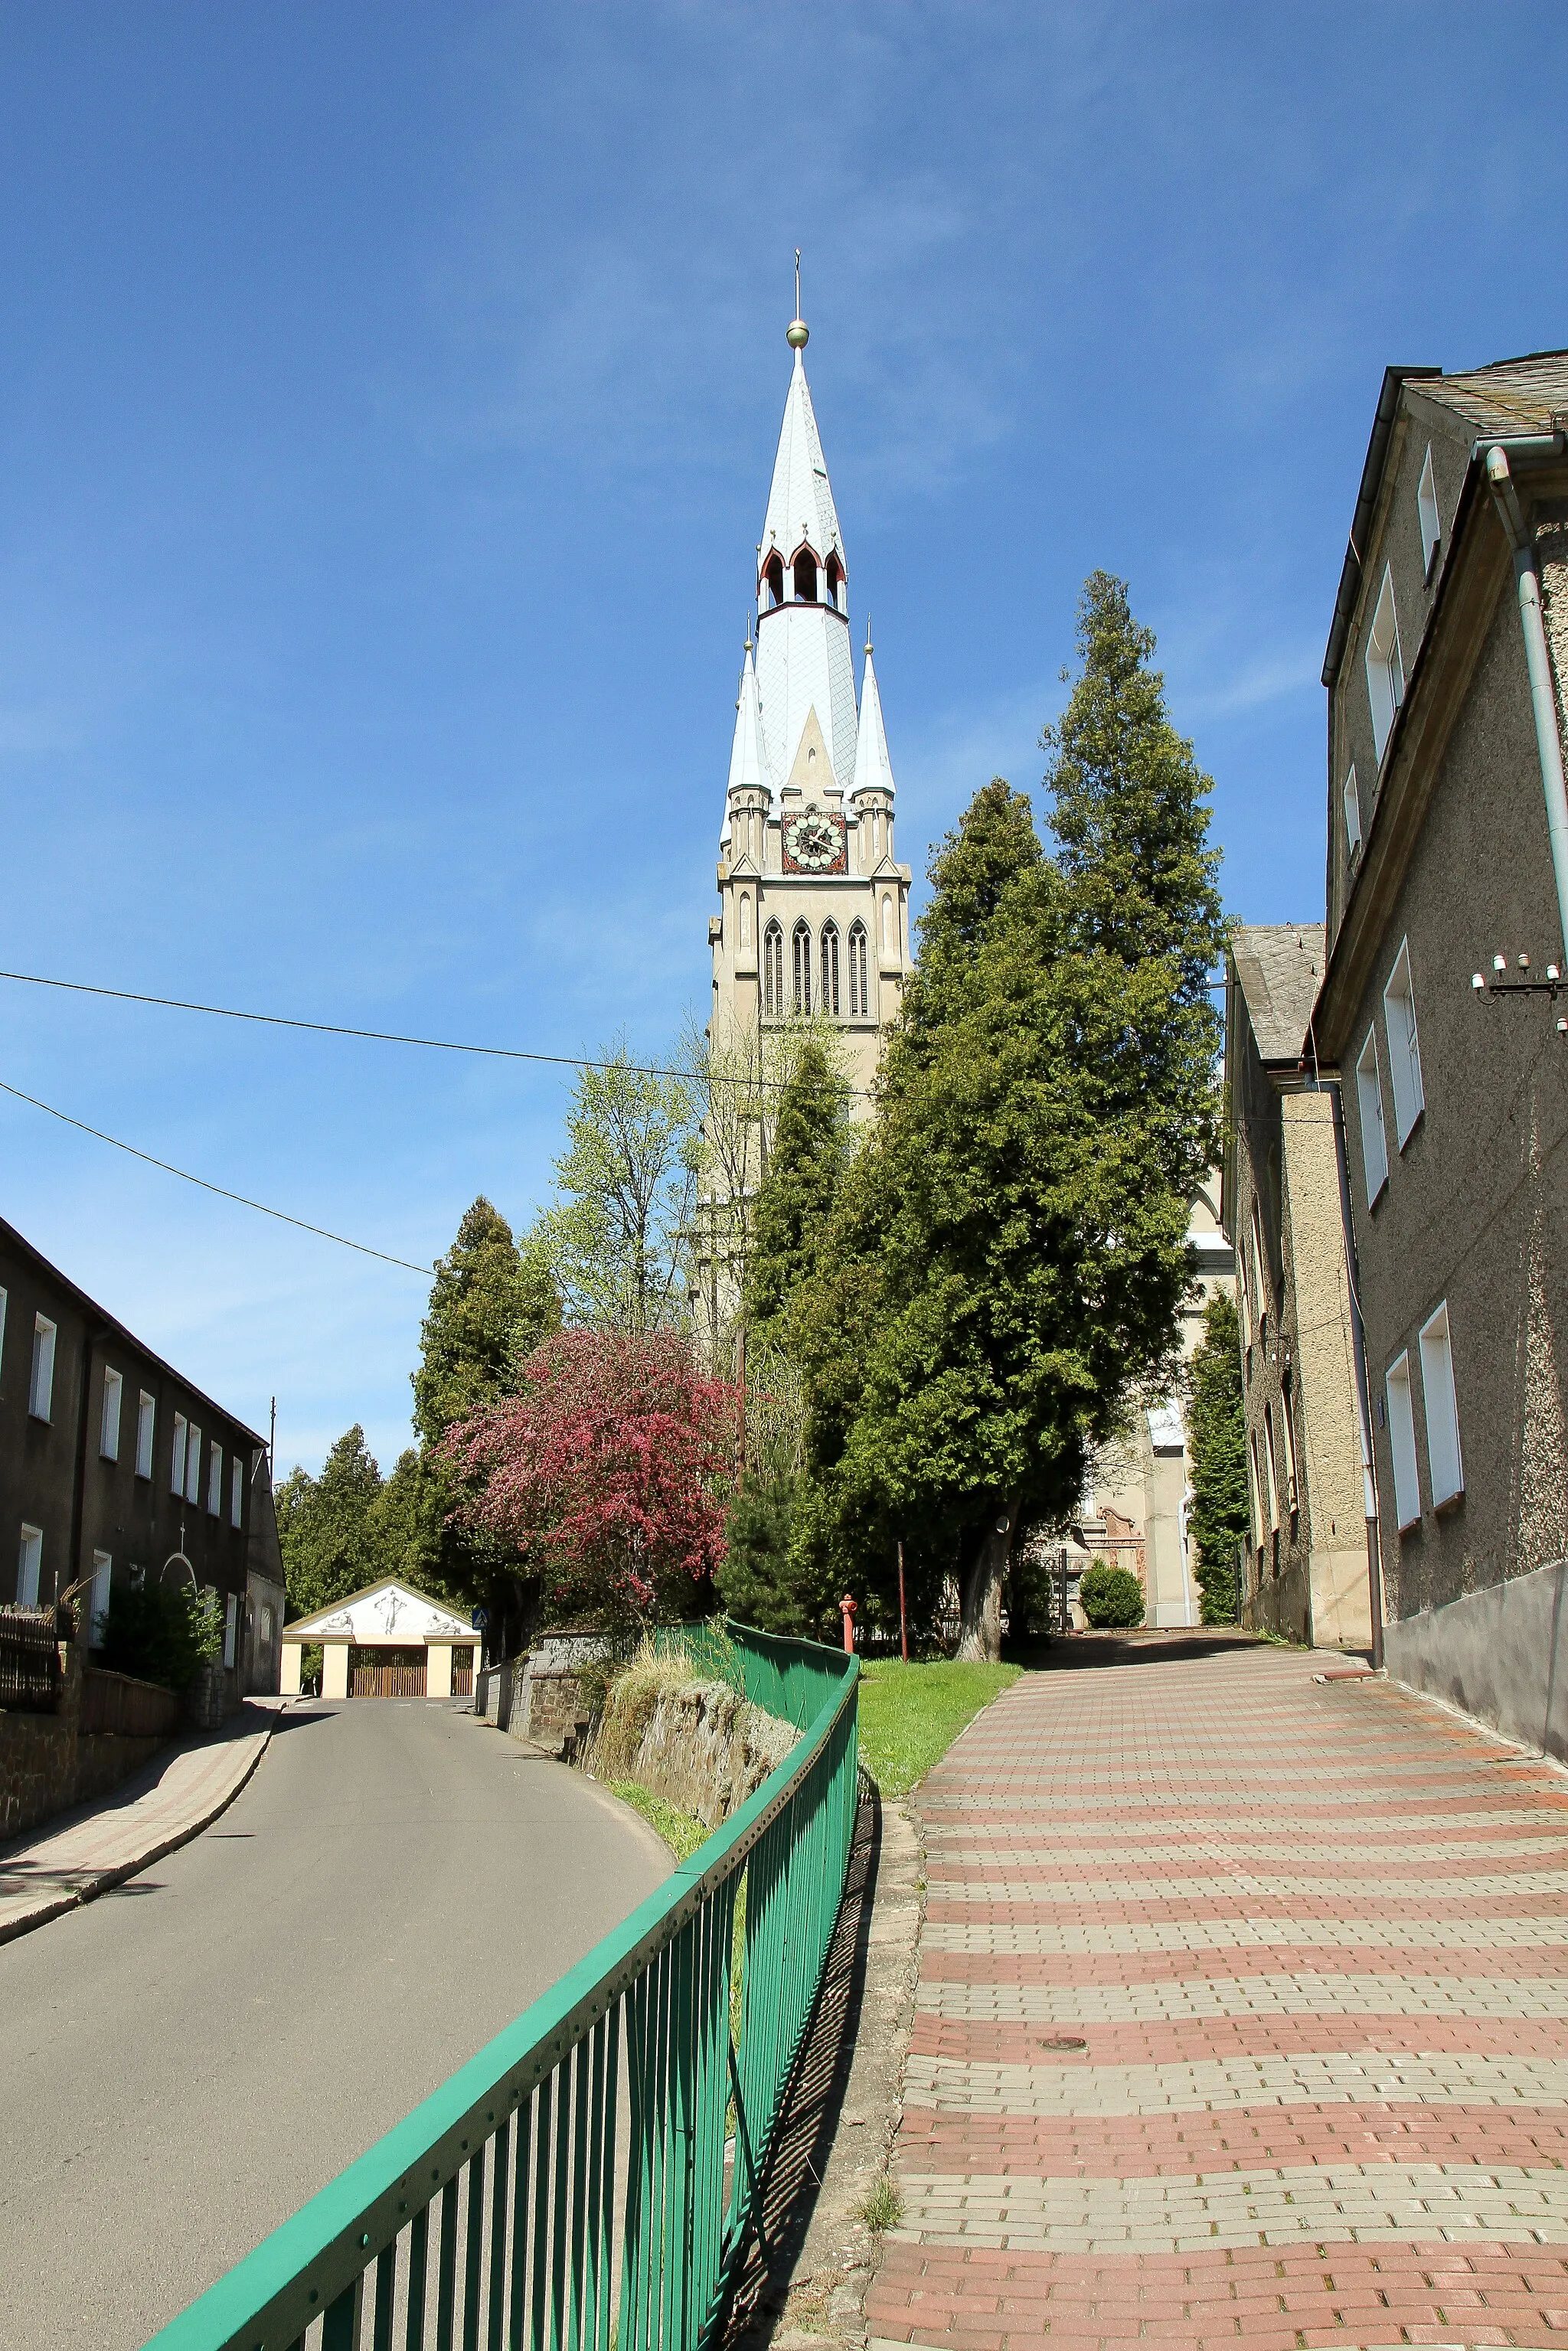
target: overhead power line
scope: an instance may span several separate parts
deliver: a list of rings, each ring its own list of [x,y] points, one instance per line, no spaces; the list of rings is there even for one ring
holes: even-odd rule
[[[693,1083],[727,1083],[781,1092],[786,1081],[741,1073],[703,1072],[661,1065],[641,1064],[444,1040],[234,1008],[35,975],[0,970],[1,980],[128,1002],[183,1010],[242,1022],[449,1052],[541,1064],[554,1067],[603,1071],[623,1069],[632,1073],[679,1079]]]
[[[225,1199],[371,1258],[398,1266],[429,1278],[435,1269],[397,1257],[324,1228],[215,1184],[159,1159],[0,1080],[0,1091],[139,1160]]]

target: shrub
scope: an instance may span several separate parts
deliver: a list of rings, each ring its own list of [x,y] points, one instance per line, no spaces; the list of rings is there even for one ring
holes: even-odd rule
[[[1145,1593],[1137,1577],[1129,1571],[1097,1560],[1082,1576],[1079,1597],[1089,1625],[1095,1628],[1130,1628],[1142,1625],[1145,1614]]]
[[[661,1698],[690,1685],[696,1678],[693,1662],[684,1644],[673,1641],[660,1647],[645,1637],[629,1662],[614,1671],[604,1691],[602,1710],[590,1761],[595,1775],[602,1780],[630,1780],[641,1741]]]
[[[134,1588],[129,1583],[113,1586],[103,1641],[102,1662],[107,1668],[158,1684],[180,1694],[189,1688],[203,1663],[222,1654],[224,1628],[217,1593],[186,1584],[173,1585],[148,1583]]]

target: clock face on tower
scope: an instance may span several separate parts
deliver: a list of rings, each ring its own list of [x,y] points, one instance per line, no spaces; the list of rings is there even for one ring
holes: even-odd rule
[[[847,871],[844,818],[811,809],[784,820],[782,838],[784,871],[815,875]]]

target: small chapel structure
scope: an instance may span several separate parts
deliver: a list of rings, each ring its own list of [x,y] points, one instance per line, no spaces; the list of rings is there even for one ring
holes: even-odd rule
[[[298,1696],[302,1684],[302,1651],[307,1645],[323,1647],[322,1698],[347,1698],[350,1694],[350,1658],[354,1652],[423,1652],[423,1663],[410,1662],[393,1680],[385,1667],[378,1671],[373,1662],[356,1673],[356,1695],[391,1695],[444,1698],[471,1690],[475,1652],[482,1635],[451,1609],[394,1578],[386,1578],[311,1615],[284,1625],[282,1632],[282,1693]]]

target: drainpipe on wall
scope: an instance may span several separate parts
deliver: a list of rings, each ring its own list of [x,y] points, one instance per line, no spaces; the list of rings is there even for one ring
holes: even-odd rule
[[[1562,434],[1521,437],[1506,445],[1495,443],[1487,449],[1486,472],[1497,512],[1513,549],[1518,598],[1564,950],[1568,955],[1568,801],[1533,538],[1524,520],[1510,468],[1508,448],[1542,454],[1561,452]]]
[[[1384,1606],[1375,1462],[1371,1441],[1370,1392],[1364,1329],[1355,1279],[1347,1144],[1339,1080],[1316,1074],[1315,1084],[1331,1095],[1348,1293],[1350,1298],[1354,1360],[1357,1387],[1358,1427],[1363,1469],[1373,1667],[1380,1671],[1384,1665]]]

